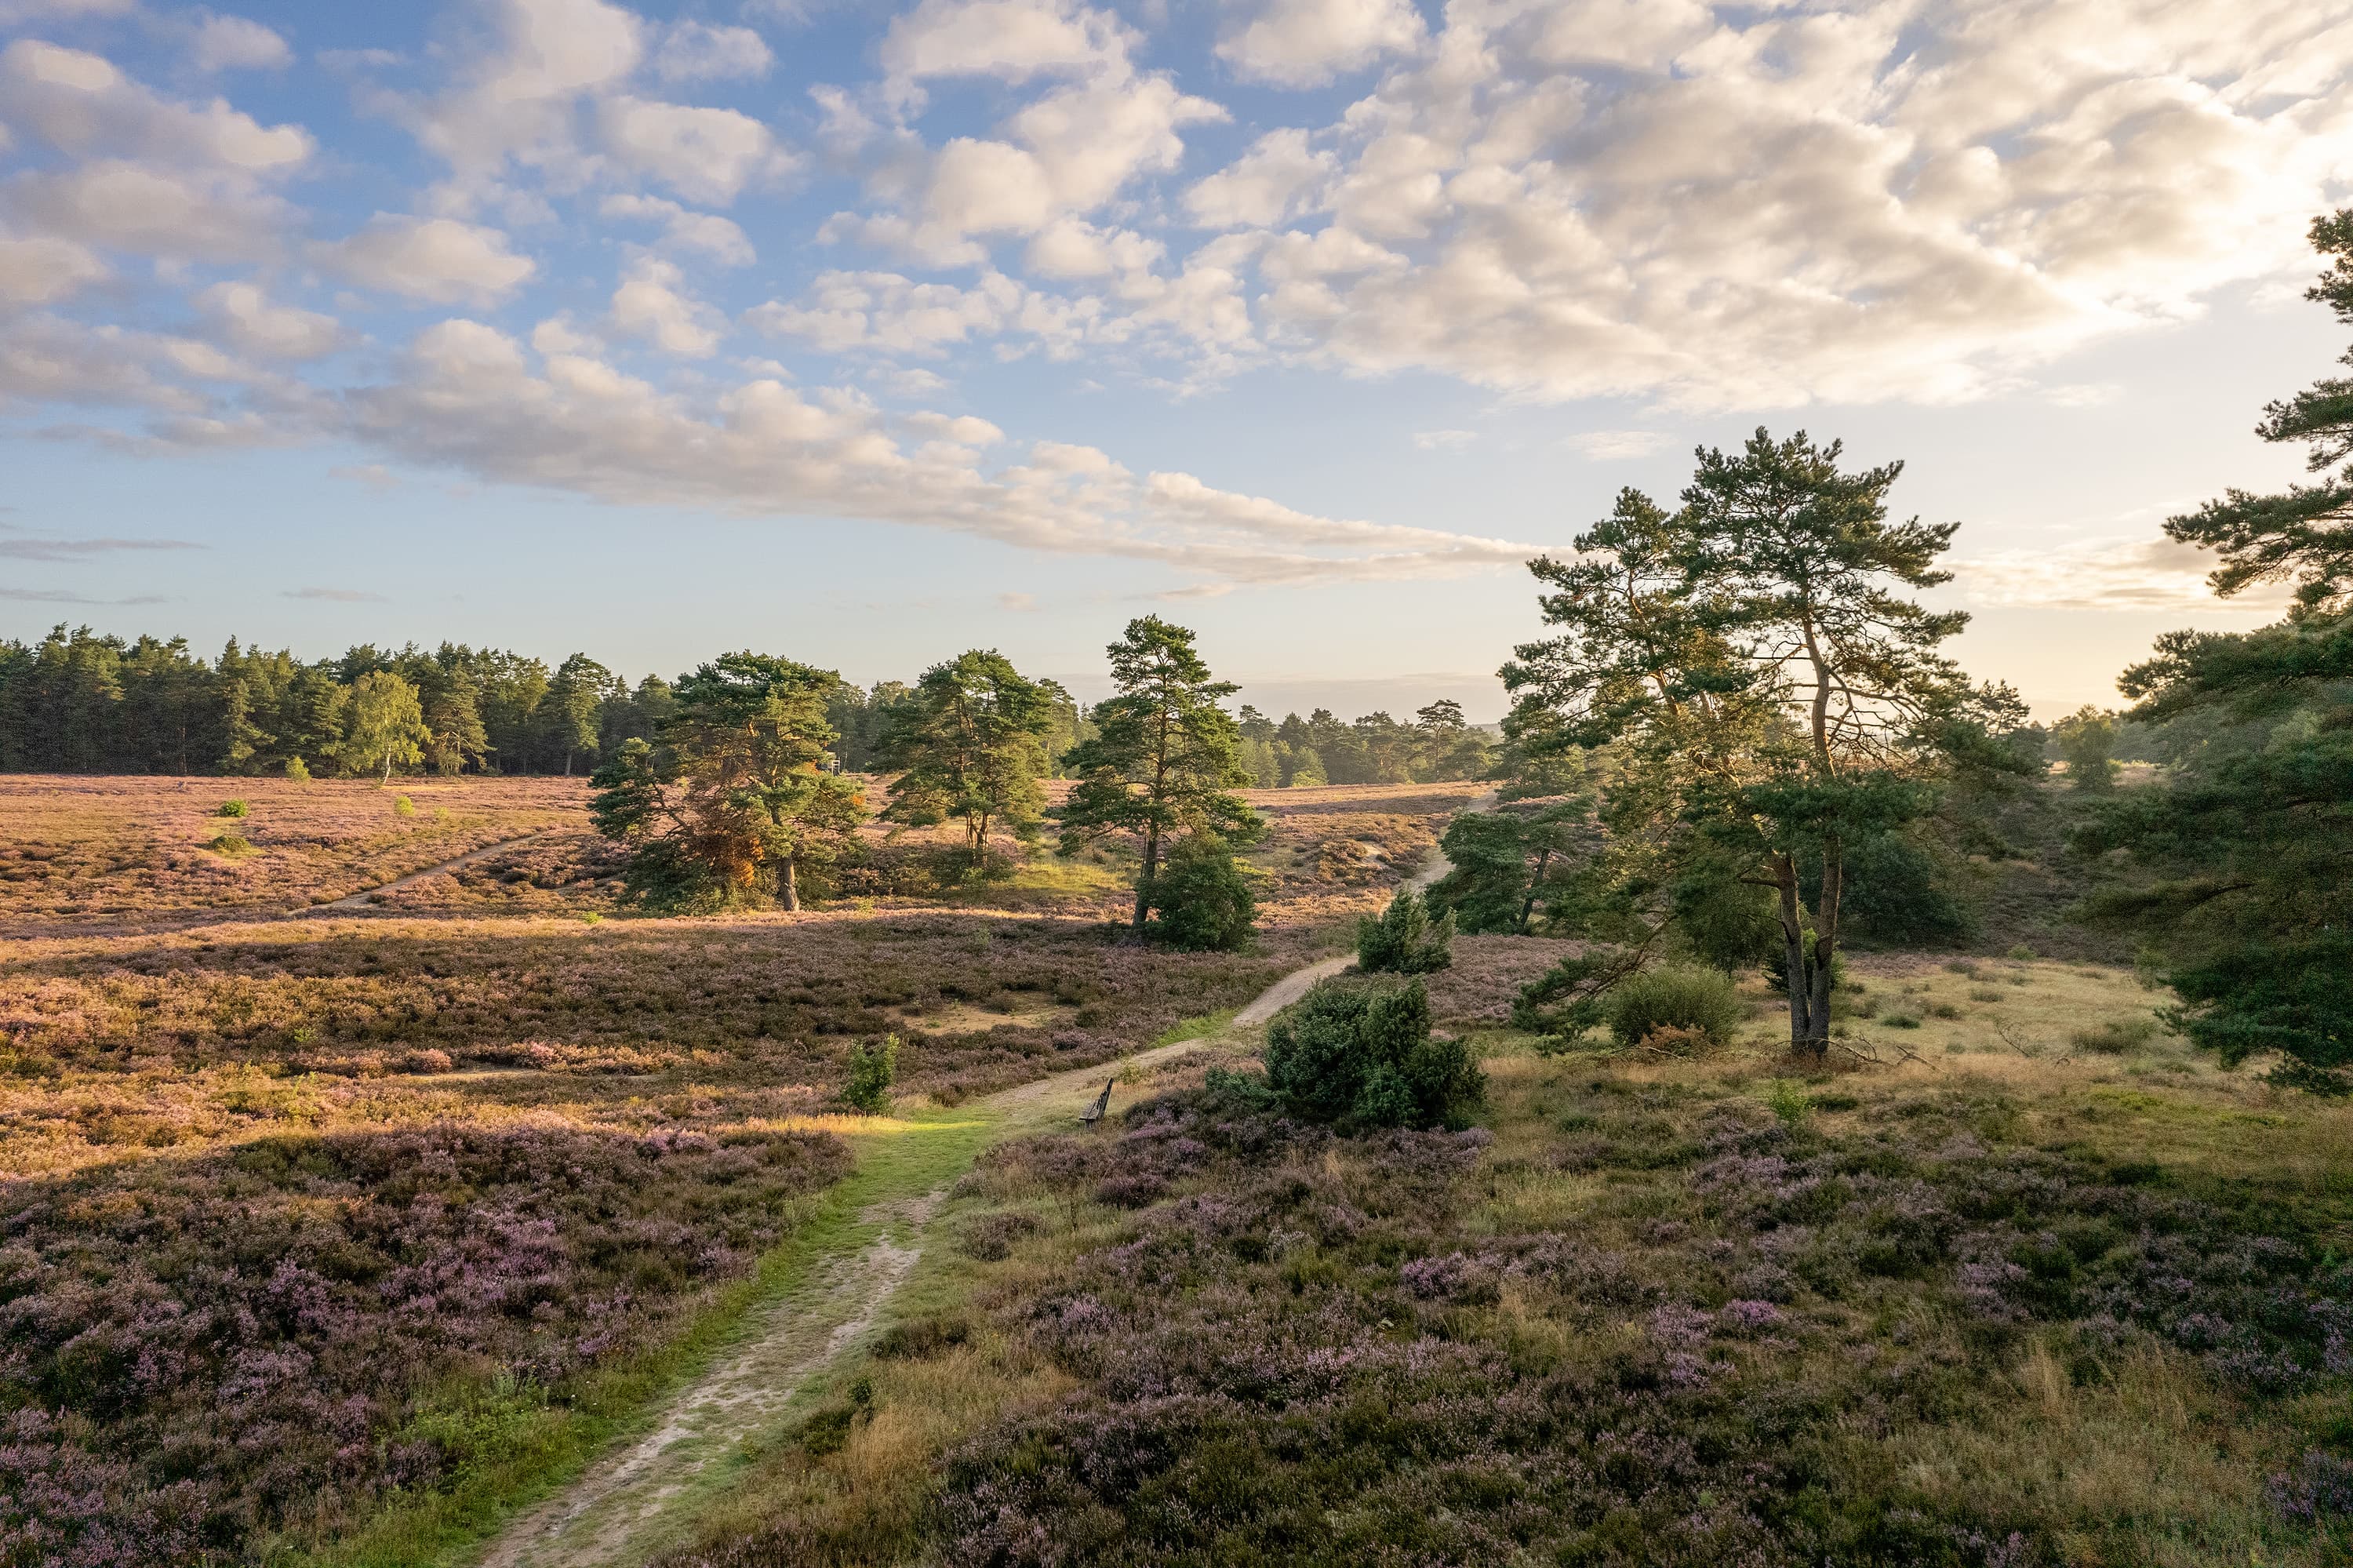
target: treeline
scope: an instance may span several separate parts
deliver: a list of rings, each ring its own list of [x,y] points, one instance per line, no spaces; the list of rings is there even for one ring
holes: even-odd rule
[[[230,641],[209,663],[180,639],[121,638],[59,625],[39,642],[0,641],[0,772],[275,775],[299,758],[311,774],[407,771],[440,774],[584,775],[631,739],[651,739],[677,706],[673,683],[650,674],[632,683],[585,652],[555,664],[506,651],[445,642],[432,650],[359,645],[314,663]],[[1274,722],[1249,705],[1240,708],[1241,765],[1261,788],[1485,778],[1494,758],[1486,736],[1467,724],[1459,705],[1441,701],[1403,724],[1380,711],[1345,724],[1325,708]],[[844,771],[879,771],[892,722],[918,699],[915,686],[886,680],[867,690],[832,674],[825,717],[839,737],[832,751]],[[1036,683],[1051,715],[1043,740],[1050,776],[1062,773],[1062,758],[1095,732],[1086,710],[1057,682]]]
[[[1377,784],[1483,779],[1491,776],[1497,758],[1487,736],[1469,725],[1460,705],[1448,699],[1422,707],[1409,725],[1380,710],[1345,725],[1328,709],[1317,708],[1304,720],[1293,712],[1278,724],[1246,704],[1239,713],[1241,764],[1261,788]]]
[[[584,652],[551,666],[536,657],[454,643],[388,651],[364,644],[314,663],[230,641],[211,662],[192,653],[185,639],[122,638],[58,626],[38,643],[0,641],[0,772],[259,775],[281,772],[299,758],[310,773],[374,774],[385,765],[388,736],[393,769],[443,774],[585,774],[631,739],[651,738],[677,706],[672,683],[649,674],[633,684]],[[854,771],[872,767],[891,711],[910,694],[903,683],[881,683],[871,692],[833,675],[826,717],[840,736],[840,765]],[[1049,745],[1057,758],[1087,732],[1079,705],[1060,685],[1041,682],[1054,715]]]

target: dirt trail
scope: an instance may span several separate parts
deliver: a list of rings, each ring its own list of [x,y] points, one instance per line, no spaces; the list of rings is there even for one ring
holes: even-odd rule
[[[533,831],[478,848],[444,862],[329,902],[289,912],[296,917],[322,914],[339,910],[367,908],[373,897],[414,885],[426,878],[457,869],[537,837],[540,830]]]
[[[796,1394],[869,1335],[922,1255],[943,1190],[865,1210],[860,1222],[884,1227],[860,1250],[835,1256],[805,1284],[757,1308],[733,1347],[694,1384],[675,1395],[651,1432],[598,1461],[579,1480],[514,1520],[479,1560],[482,1568],[629,1568],[676,1539],[683,1520],[672,1516],[710,1467],[772,1428]],[[1115,1065],[1076,1069],[1002,1091],[976,1103],[1004,1136],[1073,1123],[1106,1080],[1136,1068],[1155,1068],[1187,1054],[1246,1048],[1257,1029],[1315,983],[1354,961],[1344,955],[1287,974],[1243,1009],[1221,1034],[1137,1053]],[[1425,886],[1449,868],[1435,851],[1411,885]]]
[[[484,1568],[599,1568],[639,1563],[657,1545],[666,1507],[689,1489],[707,1465],[769,1427],[809,1379],[870,1334],[881,1309],[921,1256],[921,1234],[944,1192],[935,1192],[916,1200],[877,1205],[860,1219],[892,1225],[860,1251],[835,1258],[803,1288],[785,1295],[758,1308],[740,1345],[675,1400],[654,1430],[596,1465],[580,1481],[515,1520],[481,1560]]]

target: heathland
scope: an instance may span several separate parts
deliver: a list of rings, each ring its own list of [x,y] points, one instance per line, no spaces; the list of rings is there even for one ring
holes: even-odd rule
[[[942,894],[848,893],[818,912],[627,918],[577,787],[549,781],[237,783],[246,816],[221,818],[222,781],[35,778],[0,785],[16,854],[0,888],[0,1028],[12,1562],[453,1561],[693,1380],[745,1315],[794,1288],[793,1258],[849,1222],[825,1200],[853,1165],[954,1192],[922,1225],[923,1257],[869,1336],[788,1399],[682,1526],[673,1562],[2327,1562],[2339,1550],[2352,1124],[2345,1109],[2193,1054],[2128,967],[2064,953],[2058,860],[1977,868],[1978,898],[2008,925],[1938,951],[1859,954],[1841,1001],[1841,1061],[1793,1068],[1764,981],[1744,982],[1736,1040],[1701,1056],[1588,1045],[1565,1054],[1510,1025],[1518,991],[1578,944],[1539,937],[1464,936],[1428,986],[1438,1027],[1474,1042],[1487,1096],[1470,1128],[1337,1138],[1201,1077],[1258,1047],[1222,1018],[1285,971],[1337,950],[1482,785],[1315,789],[1252,793],[1271,831],[1248,853],[1263,931],[1249,953],[1187,953],[1123,942],[1120,858],[1025,856],[995,884]],[[1195,1035],[1200,1051],[1123,1088],[1108,1126],[1001,1143],[960,1183],[976,1123],[910,1157],[837,1103],[853,1043],[898,1036],[898,1126],[948,1125],[974,1096]]]

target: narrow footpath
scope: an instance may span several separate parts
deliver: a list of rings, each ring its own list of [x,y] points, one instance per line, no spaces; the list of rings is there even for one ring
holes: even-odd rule
[[[484,1568],[629,1568],[685,1537],[696,1514],[745,1468],[747,1446],[777,1428],[796,1396],[867,1342],[886,1319],[891,1300],[932,1242],[931,1220],[955,1179],[991,1142],[1073,1124],[1110,1076],[1199,1053],[1250,1051],[1265,1023],[1319,981],[1349,967],[1352,955],[1321,960],[1284,976],[1240,1011],[1219,1034],[1134,1054],[1113,1067],[1093,1065],[1018,1086],[938,1115],[873,1118],[871,1129],[847,1132],[858,1153],[857,1171],[828,1194],[828,1205],[772,1267],[780,1287],[752,1312],[703,1372],[668,1401],[645,1432],[596,1460],[575,1481],[516,1517],[476,1560]],[[1435,849],[1409,886],[1425,887],[1451,867]],[[1495,800],[1490,793],[1469,809],[1486,810]]]

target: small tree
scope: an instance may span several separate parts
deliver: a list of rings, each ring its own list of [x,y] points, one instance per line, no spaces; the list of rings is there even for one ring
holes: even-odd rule
[[[396,674],[377,670],[363,675],[352,685],[344,728],[337,754],[349,772],[362,772],[381,765],[380,786],[386,783],[393,767],[412,765],[423,759],[422,747],[432,738],[424,722],[417,687]]]
[[[855,1042],[851,1047],[846,1083],[841,1092],[842,1100],[855,1109],[868,1115],[881,1115],[890,1108],[892,1089],[895,1082],[895,1066],[900,1043],[894,1033],[872,1047]]]
[[[1151,887],[1155,916],[1150,933],[1179,949],[1193,951],[1240,951],[1247,946],[1254,934],[1255,903],[1250,885],[1224,841],[1212,832],[1196,832],[1176,844]]]
[[[819,767],[835,737],[824,710],[838,676],[786,660],[745,652],[726,655],[681,680],[657,744],[633,739],[596,775],[590,815],[600,832],[632,846],[630,885],[634,895],[658,906],[703,908],[765,895],[788,911],[799,908],[798,867],[805,858],[834,855],[864,816],[863,793],[855,782],[825,773]]]
[[[287,759],[284,768],[285,776],[289,781],[299,785],[310,783],[311,775],[302,758],[294,755]]]
[[[1219,705],[1239,688],[1214,679],[1194,649],[1194,633],[1151,616],[1131,621],[1123,639],[1108,648],[1116,694],[1095,707],[1089,716],[1099,733],[1072,748],[1066,764],[1078,780],[1060,811],[1061,852],[1068,855],[1113,832],[1137,838],[1143,857],[1132,922],[1142,934],[1154,900],[1152,889],[1166,841],[1205,830],[1229,842],[1249,842],[1263,830],[1257,814],[1227,789],[1249,779],[1240,759],[1238,723]]]
[[[1060,718],[1058,706],[1045,687],[1022,678],[1008,661],[994,651],[971,651],[925,672],[907,697],[889,710],[879,752],[883,766],[904,769],[890,788],[891,802],[885,817],[920,826],[954,816],[965,824],[967,866],[975,874],[985,870],[992,825],[1010,826],[1024,840],[1033,836],[1045,805],[1039,780],[1049,768],[1043,742]]]
[[[2087,705],[2053,724],[2051,735],[2066,767],[2071,789],[2094,792],[2113,789],[2116,768],[2112,757],[2116,739],[2116,715]]]
[[[1410,888],[1399,887],[1384,915],[1360,917],[1356,941],[1357,969],[1366,973],[1385,972],[1409,975],[1433,972],[1451,966],[1451,944],[1456,928],[1451,910],[1433,923],[1422,895]]]
[[[1270,1087],[1306,1119],[1367,1127],[1437,1127],[1457,1120],[1483,1094],[1483,1080],[1464,1042],[1431,1036],[1428,999],[1419,979],[1399,989],[1358,981],[1324,980],[1276,1019],[1269,1031],[1265,1059]]]

